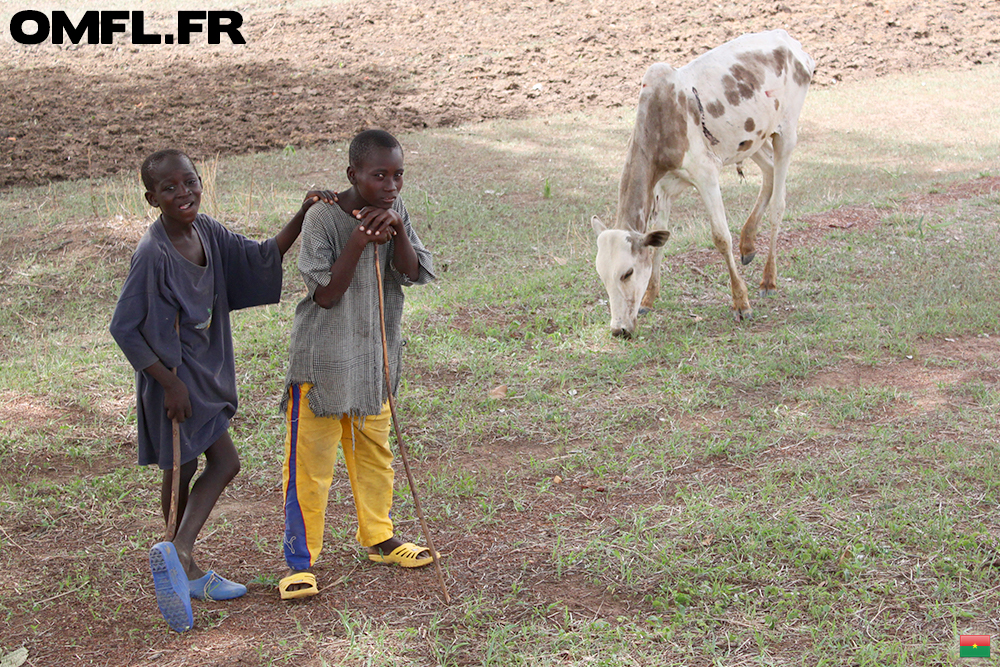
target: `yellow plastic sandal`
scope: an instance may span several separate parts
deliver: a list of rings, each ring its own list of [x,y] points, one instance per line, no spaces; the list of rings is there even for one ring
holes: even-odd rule
[[[279,583],[280,599],[287,600],[300,599],[317,595],[319,592],[315,575],[310,572],[297,572],[289,575],[281,579]],[[303,584],[307,585],[305,587],[293,590],[287,590],[292,586]]]
[[[434,559],[429,555],[421,558],[419,555],[425,552],[430,554],[429,549],[407,542],[397,547],[388,554],[374,553],[368,553],[368,559],[374,562],[389,564],[398,564],[403,567],[411,568],[422,567],[432,563]]]

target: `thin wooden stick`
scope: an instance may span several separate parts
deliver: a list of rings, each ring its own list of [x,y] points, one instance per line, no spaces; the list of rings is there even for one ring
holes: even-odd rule
[[[393,425],[405,471],[414,501],[415,509],[431,554],[445,603],[450,604],[450,598],[440,565],[439,558],[425,520],[417,493],[417,489],[409,466],[407,452],[399,427],[392,390],[385,323],[384,299],[378,247],[374,248],[376,280],[378,289],[380,322],[382,343],[385,379]]]
[[[178,522],[179,489],[180,479],[180,442],[179,423],[175,417],[172,421],[172,469],[171,498],[166,531],[166,541],[171,542],[175,536]],[[179,312],[175,318],[175,330],[179,337]],[[176,376],[177,367],[171,369]]]

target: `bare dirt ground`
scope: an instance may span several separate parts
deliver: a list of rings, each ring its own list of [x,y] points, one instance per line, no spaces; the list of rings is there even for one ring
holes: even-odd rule
[[[114,45],[17,45],[7,33],[0,40],[0,187],[100,175],[134,168],[146,154],[165,146],[183,147],[197,158],[344,140],[366,125],[401,131],[496,118],[509,118],[632,104],[642,72],[655,60],[680,66],[708,49],[746,32],[785,27],[817,59],[816,86],[916,69],[971,67],[1000,59],[1000,5],[993,0],[937,0],[921,3],[904,0],[774,0],[708,4],[694,0],[567,0],[477,3],[418,0],[363,4],[348,1],[320,8],[294,10],[243,4],[245,46],[207,45],[204,36],[188,45],[132,46],[130,34],[118,35]],[[147,33],[159,27],[169,33],[173,15],[147,13]]]
[[[135,168],[144,155],[163,146],[182,146],[198,158],[343,140],[364,126],[379,125],[395,131],[633,104],[639,77],[650,62],[664,60],[677,65],[740,33],[784,26],[817,60],[816,86],[916,69],[971,67],[1000,60],[1000,5],[993,0],[934,0],[933,7],[899,0],[749,2],[707,6],[694,0],[650,2],[594,1],[459,3],[417,0],[364,6],[351,2],[310,10],[260,9],[245,12],[247,47],[18,46],[5,34],[0,45],[0,187],[88,177]],[[316,574],[328,585],[308,609],[286,610],[269,585],[250,580],[260,575],[261,554],[246,537],[280,545],[280,523],[262,520],[280,506],[280,492],[238,482],[218,509],[236,529],[234,537],[213,536],[203,556],[238,581],[250,581],[250,594],[231,603],[199,605],[195,619],[200,631],[178,636],[166,633],[148,587],[132,588],[149,577],[144,548],[136,547],[129,572],[109,572],[101,563],[103,544],[122,545],[140,530],[158,530],[159,520],[151,511],[146,522],[116,525],[96,540],[63,519],[40,539],[32,524],[2,526],[11,549],[24,553],[22,573],[0,572],[0,586],[11,595],[37,595],[28,586],[78,571],[109,605],[137,609],[127,633],[105,619],[81,617],[91,602],[76,600],[76,589],[47,593],[49,604],[0,631],[6,643],[31,642],[31,664],[197,665],[261,664],[260,637],[289,637],[287,659],[295,658],[300,631],[329,636],[323,655],[338,656],[339,610],[357,611],[393,627],[415,626],[439,610],[434,572],[371,571],[350,545],[330,545]],[[659,498],[660,491],[638,489],[612,493],[588,479],[566,479],[548,499],[522,511],[503,534],[479,533],[476,544],[463,544],[461,535],[439,535],[448,548],[448,583],[453,597],[500,594],[521,582],[540,603],[560,599],[578,613],[611,618],[628,613],[631,603],[570,572],[556,579],[545,561],[552,548],[547,532],[553,512],[570,505],[579,509],[581,522]],[[918,364],[878,367],[848,365],[813,379],[822,386],[893,385],[931,406],[942,400],[939,376]],[[30,396],[0,393],[0,420],[30,419],[54,429],[73,424],[81,438],[128,439],[125,427],[109,433]],[[955,359],[972,374],[984,363],[1000,365],[996,339],[929,341],[927,352]],[[879,221],[877,210],[858,208],[818,216],[790,244],[812,244],[830,227],[861,230]],[[914,207],[935,207],[1000,187],[996,177],[909,202]],[[76,460],[54,454],[44,467],[51,480],[68,482],[83,473]],[[32,463],[16,452],[0,465],[3,479],[14,479]],[[509,449],[546,457],[545,447],[512,441]],[[705,261],[694,252],[681,261],[696,267]],[[102,461],[108,468],[132,463],[125,453],[120,461]],[[406,608],[389,609],[377,603],[392,598]],[[333,491],[350,495],[342,475]],[[410,524],[401,531],[415,538],[419,527]],[[487,462],[451,461],[471,469]]]

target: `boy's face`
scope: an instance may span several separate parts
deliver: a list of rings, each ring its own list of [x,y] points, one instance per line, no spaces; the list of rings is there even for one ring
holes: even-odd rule
[[[373,207],[387,209],[391,208],[403,185],[403,154],[399,147],[393,148],[377,148],[371,151],[361,165],[348,167],[348,178],[362,199]]]
[[[173,156],[167,158],[158,164],[152,173],[154,185],[152,190],[145,193],[146,200],[152,206],[160,209],[165,221],[186,225],[192,224],[198,212],[202,193],[201,181],[192,163],[183,157]]]

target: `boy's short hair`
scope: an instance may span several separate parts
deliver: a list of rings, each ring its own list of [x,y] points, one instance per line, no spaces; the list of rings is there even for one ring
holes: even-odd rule
[[[155,191],[154,172],[159,166],[159,164],[170,158],[182,158],[187,160],[201,179],[193,160],[185,153],[177,149],[164,149],[156,152],[147,157],[144,161],[141,167],[141,178],[144,186],[149,193]]]
[[[401,149],[401,145],[395,137],[386,131],[378,129],[370,129],[357,134],[351,142],[349,150],[349,162],[356,170],[368,157],[376,149]]]

